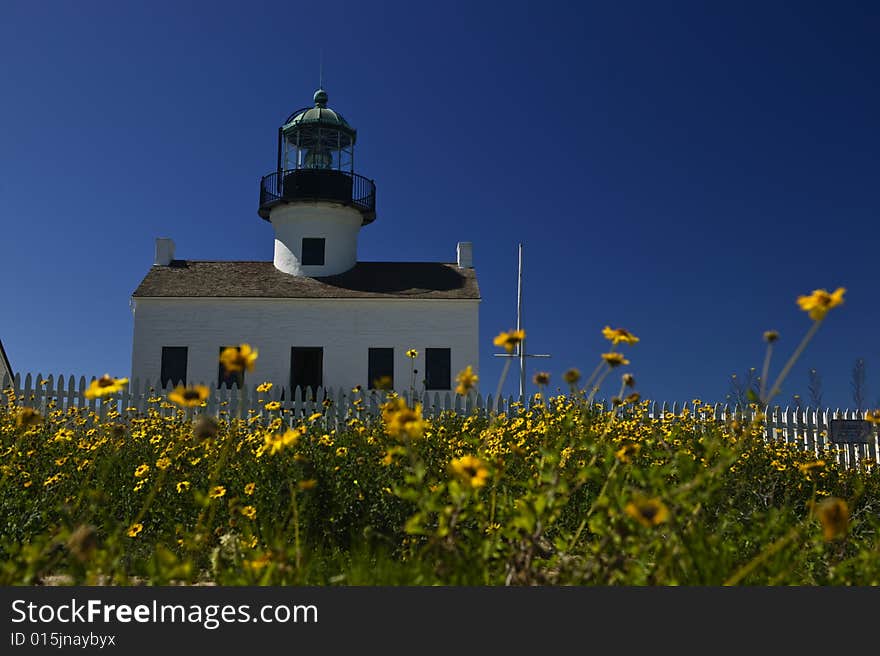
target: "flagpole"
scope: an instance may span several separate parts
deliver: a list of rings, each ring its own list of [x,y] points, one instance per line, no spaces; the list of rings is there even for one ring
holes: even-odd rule
[[[525,402],[526,380],[526,370],[525,361],[527,357],[547,358],[552,357],[548,354],[530,354],[525,351],[525,339],[517,343],[515,352],[497,354],[496,352],[495,357],[500,357],[515,358],[519,360],[520,371],[519,382],[519,393],[521,402]],[[522,261],[523,245],[520,241],[518,245],[518,267],[517,290],[517,304],[516,331],[522,331]],[[508,365],[505,365],[505,373],[506,375]]]
[[[517,311],[516,330],[521,332],[522,326],[522,254],[523,246],[521,241],[518,246],[518,273],[517,296]],[[525,355],[524,340],[517,344],[520,369],[519,386],[519,391],[520,399],[524,399],[525,393]]]

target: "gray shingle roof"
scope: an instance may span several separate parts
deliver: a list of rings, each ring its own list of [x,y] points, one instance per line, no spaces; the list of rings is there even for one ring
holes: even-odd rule
[[[480,294],[474,269],[459,269],[456,264],[427,262],[359,262],[350,270],[338,275],[314,278],[288,275],[276,269],[272,261],[205,261],[175,260],[168,266],[154,265],[134,292],[133,297],[223,297],[294,298],[405,298],[428,299],[480,299]]]

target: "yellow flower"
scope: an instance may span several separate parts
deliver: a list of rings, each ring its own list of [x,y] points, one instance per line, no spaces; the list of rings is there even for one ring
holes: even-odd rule
[[[130,526],[127,532],[127,535],[132,538],[136,537],[142,532],[143,528],[143,523],[135,523]]]
[[[253,371],[255,362],[258,356],[258,351],[254,349],[248,344],[244,343],[237,347],[228,347],[223,350],[220,356],[220,361],[226,371],[230,373],[244,371],[242,370]]]
[[[502,332],[494,338],[493,342],[495,346],[503,347],[508,353],[512,353],[515,347],[525,339],[525,330],[512,330],[508,332]]]
[[[798,467],[801,473],[807,473],[814,469],[822,468],[826,464],[824,460],[817,460],[802,464]]]
[[[640,393],[634,392],[624,398],[624,402],[633,404],[637,403],[640,399]]]
[[[563,380],[570,385],[574,385],[578,383],[581,378],[581,372],[575,368],[571,368],[566,371],[563,375]]]
[[[616,367],[620,365],[627,365],[631,363],[621,354],[614,352],[609,353],[605,353],[601,354],[602,359],[612,368]]]
[[[418,352],[414,349],[410,349],[406,351],[406,356],[412,359],[414,359],[418,356]]]
[[[309,479],[298,482],[298,488],[301,490],[306,490],[313,489],[317,485],[317,481],[314,479]]]
[[[251,520],[255,519],[257,512],[254,506],[249,505],[244,507],[240,511],[242,515]]]
[[[864,419],[873,424],[880,424],[880,409],[870,410],[866,411]]]
[[[281,407],[281,403],[277,401],[271,401],[264,405],[265,410],[270,411],[278,411]]]
[[[764,331],[763,337],[765,341],[769,344],[771,344],[778,340],[779,336],[779,332],[774,330]]]
[[[361,385],[357,385],[351,389],[352,393],[356,394],[360,393],[362,388]]]
[[[344,457],[348,454],[348,450],[347,447],[340,447],[336,449],[336,456],[339,457]]]
[[[628,503],[624,510],[630,516],[638,521],[646,527],[656,526],[667,521],[669,517],[669,513],[668,509],[662,501],[658,498],[641,499]]]
[[[610,326],[606,326],[602,332],[604,337],[610,341],[615,345],[621,342],[631,344],[636,344],[640,339],[626,330],[621,328],[612,329]]]
[[[223,497],[226,493],[226,489],[223,485],[218,485],[213,488],[210,492],[209,496],[213,499],[219,498]]]
[[[473,389],[479,378],[473,371],[472,366],[468,365],[465,369],[459,372],[456,378],[458,384],[456,388],[456,394],[462,395],[466,395],[469,390]]]
[[[23,407],[16,416],[16,425],[18,428],[34,426],[40,424],[43,418],[37,411],[29,407]]]
[[[380,390],[388,390],[392,389],[393,385],[393,381],[391,376],[384,375],[378,378],[373,381],[373,388]]]
[[[797,302],[801,309],[808,312],[811,319],[815,321],[823,319],[828,311],[832,308],[842,304],[845,288],[840,287],[834,292],[829,294],[825,289],[820,289],[814,290],[809,296],[798,296]]]
[[[191,388],[178,385],[168,396],[168,400],[182,407],[198,407],[204,405],[205,400],[209,397],[210,391],[208,387],[201,385],[197,385]]]
[[[616,458],[623,463],[630,463],[635,456],[637,456],[641,449],[641,445],[637,443],[629,443],[624,445],[617,451],[615,453]]]
[[[550,374],[547,372],[539,372],[534,375],[533,380],[534,383],[539,386],[545,386],[549,384],[550,378]]]
[[[162,457],[156,461],[156,465],[160,470],[164,470],[168,468],[171,463],[170,459],[166,457]]]
[[[264,450],[268,450],[271,456],[288,447],[295,446],[301,435],[301,431],[294,429],[287,429],[284,434],[267,434],[264,439]]]
[[[321,418],[323,416],[321,412],[317,412],[312,414],[311,414],[308,419],[309,422],[312,422],[316,420]]]
[[[848,528],[849,516],[849,510],[846,502],[842,499],[835,497],[828,497],[820,501],[816,507],[816,513],[819,519],[823,529],[823,536],[826,542],[845,536]]]
[[[489,476],[489,471],[480,459],[474,456],[466,455],[462,457],[451,461],[449,466],[452,473],[466,484],[474,489],[485,486]]]
[[[257,386],[256,391],[261,393],[265,393],[270,391],[273,386],[273,383],[267,381]]]
[[[249,496],[254,494],[255,488],[255,484],[256,483],[253,482],[246,484],[244,488],[244,493]]]
[[[295,446],[299,439],[302,434],[300,430],[294,429],[287,429],[282,436],[283,445],[286,447]]]
[[[43,484],[45,488],[54,484],[61,480],[62,476],[61,474],[54,474],[46,479]]]
[[[138,478],[142,477],[147,474],[150,468],[148,464],[142,464],[137,467],[133,475]]]
[[[176,484],[176,490],[179,494],[190,488],[190,481],[183,480],[185,481],[181,481]]]
[[[416,404],[414,409],[409,408],[403,399],[397,397],[382,405],[382,414],[387,433],[393,437],[406,437],[413,439],[420,437],[424,429],[424,422],[422,415],[421,404]]]
[[[85,393],[86,398],[91,399],[102,396],[115,393],[122,390],[124,386],[128,383],[128,379],[124,378],[116,379],[106,374],[99,379],[93,380]]]

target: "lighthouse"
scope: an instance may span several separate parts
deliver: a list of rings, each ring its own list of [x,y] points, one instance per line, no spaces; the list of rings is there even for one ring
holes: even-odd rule
[[[475,268],[472,241],[450,242],[448,261],[363,261],[357,256],[360,231],[376,220],[376,182],[355,169],[356,131],[339,112],[329,107],[327,91],[318,88],[310,106],[291,112],[277,130],[277,154],[274,170],[260,177],[258,215],[271,225],[274,241],[271,260],[181,259],[170,236],[157,237],[152,265],[129,300],[134,317],[131,379],[162,390],[180,384],[206,384],[218,387],[251,386],[269,381],[283,390],[346,390],[356,386],[451,394],[456,374],[468,366],[479,371],[478,312],[481,299]],[[260,352],[253,371],[228,374],[219,363],[219,355],[225,348],[246,343]],[[423,238],[437,241],[432,232]]]
[[[316,277],[340,274],[354,267],[357,262],[357,242],[360,229],[375,220],[376,187],[374,181],[356,172],[354,166],[357,131],[338,112],[328,107],[328,95],[324,89],[318,89],[313,95],[314,105],[292,112],[278,130],[277,168],[261,179],[259,215],[272,224],[275,234],[274,265],[278,270],[291,275]]]

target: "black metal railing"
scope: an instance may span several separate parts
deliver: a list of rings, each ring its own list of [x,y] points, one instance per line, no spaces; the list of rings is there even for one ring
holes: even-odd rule
[[[340,203],[354,207],[362,213],[364,225],[375,220],[375,182],[360,175],[343,171],[328,169],[308,169],[304,168],[271,173],[261,179],[259,215],[268,221],[270,209],[276,205],[288,202],[305,201],[326,201]]]

